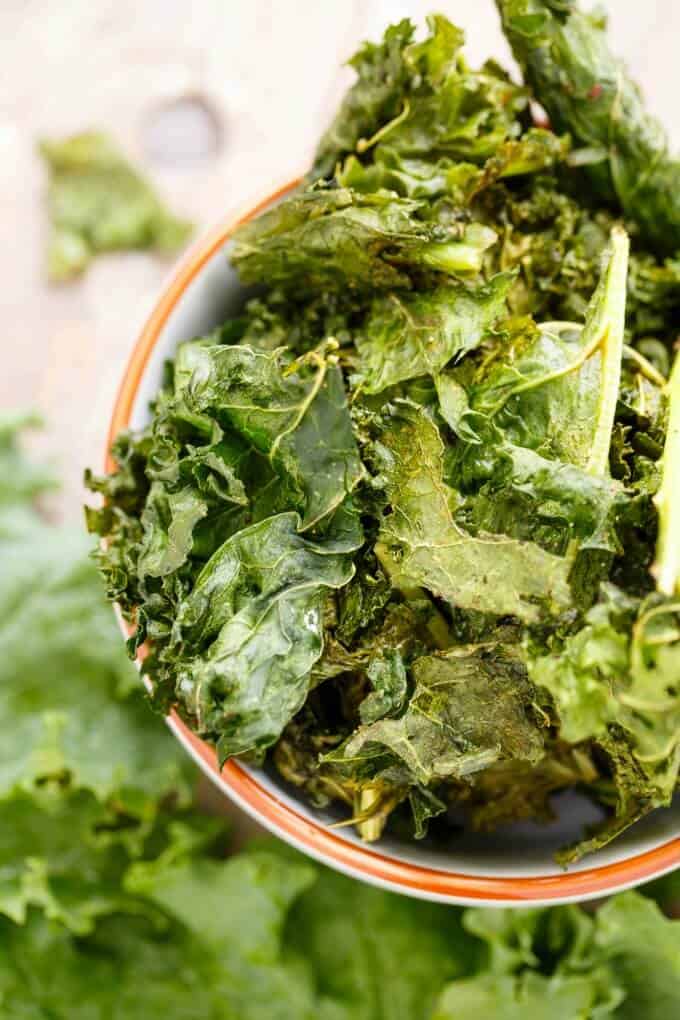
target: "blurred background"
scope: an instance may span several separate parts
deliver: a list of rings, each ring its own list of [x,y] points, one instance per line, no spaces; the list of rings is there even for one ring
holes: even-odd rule
[[[69,0],[57,4],[42,0],[0,0],[3,80],[0,89],[0,217],[2,224],[0,311],[3,331],[0,408],[38,408],[50,426],[34,444],[55,459],[64,482],[59,508],[72,516],[83,501],[81,478],[84,465],[102,465],[106,432],[115,391],[127,357],[170,265],[152,254],[132,253],[101,256],[76,282],[47,286],[44,259],[47,223],[44,201],[46,174],[35,149],[37,140],[94,128],[109,132],[135,164],[143,168],[173,212],[194,220],[197,234],[235,209],[304,169],[319,135],[352,74],[343,64],[364,38],[378,38],[386,24],[408,15],[419,22],[433,6],[466,29],[469,59],[476,64],[491,56],[511,65],[492,0],[446,0],[441,4],[384,0],[199,0],[191,5],[174,0]],[[650,106],[664,122],[675,146],[680,146],[680,109],[677,99],[677,40],[680,36],[680,4],[675,0],[611,0],[601,5],[609,15],[612,41],[644,88]]]

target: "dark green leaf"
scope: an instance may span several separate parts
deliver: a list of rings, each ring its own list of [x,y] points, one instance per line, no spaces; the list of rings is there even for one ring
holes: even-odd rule
[[[580,10],[576,2],[558,7],[549,0],[497,0],[505,33],[538,101],[544,106],[556,131],[567,131],[585,151],[580,161],[588,183],[602,200],[617,201],[623,211],[661,251],[673,254],[680,246],[680,164],[669,155],[667,136],[658,121],[647,112],[638,86],[632,81],[623,62],[612,54],[601,22]]]
[[[181,709],[200,735],[216,742],[222,759],[239,752],[265,749],[279,737],[285,725],[302,706],[309,689],[310,672],[323,650],[322,602],[326,591],[344,586],[354,574],[350,557],[303,538],[298,532],[299,518],[292,513],[275,516],[241,531],[220,548],[202,569],[189,596],[178,604],[171,644],[161,657],[170,664],[168,681]]]
[[[435,376],[453,359],[458,359],[481,343],[505,309],[505,300],[513,279],[511,274],[498,274],[487,284],[474,289],[462,285],[443,287],[422,294],[401,296],[393,293],[374,301],[365,326],[357,337],[356,344],[359,355],[360,381],[367,393],[377,393],[400,382],[426,374]]]

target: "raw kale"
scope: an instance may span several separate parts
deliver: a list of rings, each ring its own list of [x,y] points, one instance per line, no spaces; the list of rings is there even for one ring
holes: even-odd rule
[[[655,174],[671,172],[648,157],[650,174],[639,173],[639,139],[650,124],[637,96],[626,118],[615,117],[606,73],[596,96],[562,90],[555,113],[550,101],[571,60],[585,81],[592,60],[615,69],[598,27],[569,1],[517,3],[500,4],[510,38],[527,64],[528,81],[564,136],[532,123],[531,93],[492,62],[473,70],[462,55],[462,32],[436,15],[422,41],[404,21],[355,56],[356,80],[319,147],[313,169],[295,193],[238,230],[229,253],[244,282],[261,287],[241,313],[208,336],[182,343],[144,431],[116,439],[117,474],[88,481],[105,505],[89,512],[90,527],[107,540],[98,555],[108,590],[132,625],[131,652],[147,642],[145,666],[157,708],[174,707],[221,754],[266,758],[319,806],[338,801],[366,840],[411,816],[414,835],[424,837],[431,817],[448,826],[448,808],[461,808],[476,829],[552,816],[551,795],[573,787],[588,791],[609,813],[602,827],[562,853],[566,861],[598,847],[674,795],[680,758],[678,560],[679,368],[671,369],[680,305],[680,264],[656,233],[672,236]],[[500,975],[475,992],[486,1005],[505,992],[527,1002],[554,994],[562,979]],[[581,1010],[600,1007],[596,988],[570,974],[565,990]],[[595,134],[614,130],[617,149],[594,153]],[[631,240],[616,216],[633,225]]]
[[[152,249],[170,253],[183,245],[192,229],[188,222],[176,218],[167,211],[147,181],[127,162],[110,138],[99,132],[85,132],[59,141],[45,140],[40,143],[40,152],[47,164],[50,174],[48,197],[51,230],[47,257],[49,278],[55,281],[67,280],[84,272],[93,257],[101,252],[134,249]]]

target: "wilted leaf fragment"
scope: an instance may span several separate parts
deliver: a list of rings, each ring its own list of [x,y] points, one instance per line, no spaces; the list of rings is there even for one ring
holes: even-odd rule
[[[380,440],[381,465],[392,510],[384,517],[379,537],[379,555],[394,584],[403,588],[421,586],[454,606],[497,614],[513,614],[526,619],[536,619],[542,606],[568,606],[570,599],[568,582],[569,564],[562,558],[549,553],[532,543],[484,533],[470,534],[456,523],[453,512],[457,496],[443,481],[443,445],[436,426],[419,407],[405,403],[395,404]]]
[[[415,688],[405,712],[397,719],[383,719],[359,728],[333,760],[350,762],[388,751],[404,764],[412,782],[426,786],[448,777],[468,778],[497,761],[514,758],[529,762],[536,762],[543,753],[543,740],[531,707],[533,694],[522,664],[507,648],[491,647],[487,649],[459,648],[441,655],[418,658],[413,665]]]
[[[451,223],[428,219],[424,203],[382,191],[364,194],[345,187],[315,187],[293,195],[274,208],[241,226],[235,235],[231,257],[244,282],[294,287],[300,284],[317,289],[350,287],[362,291],[412,287],[412,274],[432,269],[447,275],[474,275],[481,269],[484,253],[496,240],[496,232],[479,224]]]
[[[434,291],[411,296],[392,293],[373,302],[364,330],[357,338],[362,383],[368,393],[377,393],[397,383],[426,374],[435,376],[453,359],[458,359],[478,346],[504,311],[506,297],[513,280],[512,274],[498,274],[487,284],[475,288],[462,285],[441,286]]]
[[[45,140],[40,143],[40,152],[48,166],[50,175],[48,201],[51,229],[47,257],[49,278],[55,281],[67,280],[82,273],[95,255],[106,251],[140,249],[152,249],[162,252],[173,251],[182,246],[192,229],[188,222],[176,218],[168,212],[150,185],[127,161],[110,138],[101,132],[83,132],[61,141]]]
[[[239,532],[216,552],[199,574],[191,594],[178,605],[173,641],[182,650],[171,668],[180,709],[189,718],[199,735],[216,741],[222,759],[245,751],[264,750],[279,737],[284,727],[303,704],[309,689],[310,670],[323,651],[322,605],[324,593],[349,583],[354,571],[350,556],[329,551],[299,535],[299,519],[293,512],[272,517]],[[176,655],[171,651],[164,656],[170,662]]]

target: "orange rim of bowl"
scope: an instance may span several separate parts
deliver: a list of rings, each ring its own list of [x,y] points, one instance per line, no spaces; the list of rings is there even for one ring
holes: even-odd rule
[[[439,870],[402,861],[344,839],[322,823],[314,822],[279,798],[234,760],[227,762],[220,771],[214,749],[198,738],[174,712],[171,717],[173,728],[209,770],[216,774],[241,803],[267,826],[327,863],[367,879],[433,898],[510,903],[590,898],[649,879],[680,864],[680,838],[674,838],[658,847],[608,865],[543,877],[485,877]],[[220,250],[239,225],[252,218],[295,187],[300,182],[296,179],[285,184],[251,207],[219,224],[195,243],[181,260],[142,330],[130,357],[117,394],[107,440],[106,471],[116,470],[110,449],[115,435],[128,426],[142,377],[154,346],[181,296],[213,255]]]

